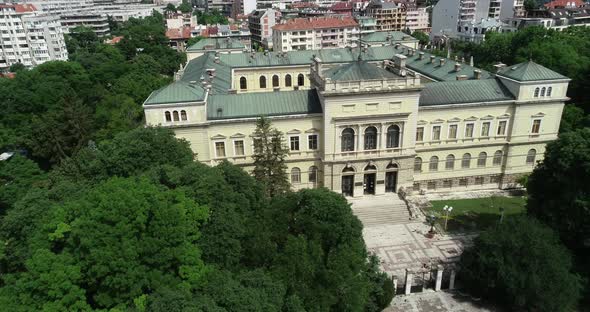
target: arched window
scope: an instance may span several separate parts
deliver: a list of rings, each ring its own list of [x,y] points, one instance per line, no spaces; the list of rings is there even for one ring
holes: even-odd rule
[[[470,168],[471,156],[469,153],[465,153],[462,158],[461,167],[464,168]]]
[[[348,174],[346,173],[351,174],[355,172],[355,171],[353,167],[345,167],[342,172],[344,174]]]
[[[364,148],[365,150],[369,150],[376,149],[377,147],[377,130],[375,127],[371,126],[365,129],[364,138]]]
[[[527,154],[526,160],[526,164],[533,165],[535,162],[536,154],[536,150],[534,149],[530,149]]]
[[[397,164],[393,163],[389,163],[386,168],[386,170],[391,171],[400,169],[399,168],[399,166]]]
[[[287,74],[285,77],[285,86],[287,87],[291,87],[292,85],[292,78],[290,74]]]
[[[541,90],[541,94],[540,95],[541,97],[545,96],[546,89],[544,86]]]
[[[173,120],[175,121],[179,121],[179,116],[178,111],[173,111]]]
[[[317,181],[317,177],[318,169],[316,166],[312,166],[309,168],[308,175],[308,182],[312,183],[316,183]]]
[[[503,152],[500,150],[499,150],[494,153],[493,161],[493,165],[496,166],[500,166],[502,164]]]
[[[305,80],[304,81],[304,76],[303,74],[299,74],[297,78],[297,79],[298,86],[304,86]]]
[[[421,172],[422,170],[422,162],[423,162],[421,158],[420,157],[416,157],[414,163],[414,172]]]
[[[437,171],[438,169],[438,164],[439,160],[437,156],[433,156],[430,158],[429,167],[429,171]]]
[[[536,89],[535,87],[534,96],[534,97],[538,97],[539,95],[540,88],[538,86]]]
[[[387,132],[387,148],[394,148],[399,147],[400,143],[400,130],[399,126],[395,125],[393,125],[388,127]]]
[[[487,153],[483,152],[481,152],[478,157],[478,159],[477,163],[478,167],[485,167],[486,165],[487,157]]]
[[[181,119],[182,121],[186,121],[187,119],[187,114],[185,110],[181,110]]]
[[[453,170],[454,168],[455,160],[455,156],[453,154],[449,154],[446,158],[445,169],[448,170]]]
[[[266,88],[266,77],[264,76],[260,76],[259,81],[259,87],[263,89]]]
[[[300,183],[301,181],[301,172],[299,168],[295,167],[291,169],[291,183]]]
[[[547,89],[547,93],[546,94],[548,97],[551,96],[552,91],[552,87],[548,87]]]
[[[247,79],[245,77],[241,77],[240,80],[240,89],[242,90],[246,90],[247,88]]]
[[[347,128],[342,131],[341,142],[341,151],[344,152],[350,151],[354,151],[354,141],[355,133],[353,129],[351,128]]]
[[[171,117],[171,113],[168,111],[166,111],[165,114],[165,118],[166,122],[170,122],[172,121]]]
[[[370,164],[368,165],[364,168],[364,171],[376,171],[377,169],[375,165]]]
[[[272,79],[272,83],[273,87],[279,87],[279,76],[277,75],[273,75]]]

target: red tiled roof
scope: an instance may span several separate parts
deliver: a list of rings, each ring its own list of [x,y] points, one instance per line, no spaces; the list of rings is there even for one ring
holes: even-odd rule
[[[31,4],[15,4],[15,11],[19,13],[32,12],[33,12],[37,10],[35,6]]]
[[[292,9],[293,8],[314,8],[318,7],[318,5],[314,3],[306,2],[295,2],[290,5]]]
[[[125,36],[116,36],[109,40],[106,40],[106,43],[112,45],[119,43],[124,37]]]
[[[178,39],[187,39],[191,38],[191,32],[190,27],[184,27],[182,28],[170,29],[166,31],[166,35],[169,39],[173,40]]]
[[[334,11],[351,10],[352,10],[352,4],[349,2],[338,2],[333,5],[332,5],[330,9]]]
[[[547,8],[552,8],[552,9],[556,8],[575,7],[579,7],[584,5],[584,1],[580,0],[556,0],[549,2],[544,5]]]
[[[358,23],[354,19],[350,17],[321,17],[319,18],[297,18],[289,20],[285,23],[274,26],[272,30],[278,30],[282,31],[287,30],[308,30],[313,29],[336,28],[343,28],[358,27]]]

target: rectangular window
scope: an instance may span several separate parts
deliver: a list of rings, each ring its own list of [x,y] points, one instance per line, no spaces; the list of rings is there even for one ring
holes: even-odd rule
[[[483,137],[487,137],[489,136],[490,128],[491,123],[489,122],[483,122],[482,125],[481,132],[481,136]]]
[[[315,135],[309,135],[308,138],[308,149],[311,150],[317,150],[318,148],[318,135],[314,134]]]
[[[500,121],[498,124],[497,135],[501,135],[501,136],[505,135],[506,131],[506,129],[507,121]]]
[[[215,142],[216,156],[219,158],[224,157],[226,156],[225,151],[225,143],[223,142]]]
[[[244,141],[240,140],[238,141],[234,141],[234,147],[235,155],[237,156],[241,156],[245,155],[244,145]]]
[[[446,188],[451,188],[452,186],[452,180],[444,180],[443,183],[443,187]]]
[[[413,186],[413,190],[416,191],[420,191],[420,183],[414,183]]]
[[[458,126],[456,125],[450,125],[449,128],[449,139],[456,139],[457,137],[457,132]]]
[[[484,183],[484,177],[476,177],[475,180],[475,184],[478,185],[483,185]]]
[[[293,151],[299,151],[299,137],[297,136],[293,136],[291,137],[290,138],[290,150]]]
[[[465,138],[472,138],[473,136],[474,128],[474,124],[472,123],[468,123],[470,124],[466,124],[465,133]]]
[[[430,190],[435,190],[436,188],[436,182],[432,181],[433,182],[428,182],[427,185],[427,189]]]
[[[441,126],[434,126],[432,132],[432,140],[436,140],[434,141],[440,140],[440,138]]]
[[[467,186],[468,184],[468,180],[465,178],[463,178],[459,180],[459,186]]]
[[[418,127],[416,130],[416,141],[419,142],[423,141],[424,137],[424,127]]]
[[[540,129],[541,121],[540,119],[537,119],[533,120],[533,121],[531,133],[535,134],[539,134],[540,133]]]

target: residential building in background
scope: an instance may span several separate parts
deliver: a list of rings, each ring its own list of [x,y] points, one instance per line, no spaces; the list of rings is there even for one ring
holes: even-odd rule
[[[189,61],[202,55],[208,52],[212,52],[218,54],[222,53],[224,54],[237,53],[242,54],[249,50],[249,47],[245,45],[239,40],[234,39],[230,38],[205,38],[191,46],[186,49],[187,56],[187,60]]]
[[[434,7],[432,13],[432,23],[431,38],[446,36],[452,37],[456,37],[458,33],[468,31],[469,26],[473,23],[477,23],[488,18],[499,20],[503,20],[517,16],[524,15],[523,0],[440,0]]]
[[[250,14],[248,20],[248,24],[251,36],[252,45],[262,47],[268,48],[272,48],[273,40],[272,41],[273,32],[273,28],[276,24],[280,17],[280,11],[273,9],[265,9],[261,10],[257,10]]]
[[[381,31],[400,30],[404,30],[406,26],[406,4],[399,2],[386,2],[379,0],[375,0],[369,3],[365,11],[364,15],[375,18],[376,22],[376,29]]]
[[[77,11],[79,12],[65,13],[60,16],[61,25],[64,27],[64,32],[69,33],[73,29],[81,26],[86,27],[92,29],[99,37],[110,36],[110,29],[108,21],[108,16],[104,14],[98,13],[94,13],[90,11]]]
[[[284,21],[280,24],[273,27],[273,47],[275,51],[310,50],[329,48],[335,48],[352,47],[357,45],[360,31],[359,24],[351,17],[321,17],[319,18],[298,18]]]
[[[0,71],[6,71],[11,65],[20,63],[28,67],[33,67],[48,61],[57,60],[68,60],[68,55],[63,34],[63,30],[58,16],[53,15],[43,14],[37,10],[35,6],[30,4],[0,4]]]
[[[408,29],[412,32],[417,31],[421,31],[426,33],[430,33],[429,18],[429,14],[426,7],[419,7],[412,5],[407,7],[406,16],[406,29]]]
[[[491,32],[510,32],[515,30],[506,23],[502,22],[495,18],[488,18],[478,22],[467,24],[466,28],[462,28],[460,32],[459,31],[457,35],[460,40],[472,42],[476,43],[480,43],[485,40],[486,33]]]
[[[574,26],[590,26],[590,5],[586,6],[578,7],[572,7],[542,10],[538,10],[527,12],[526,16],[522,17],[515,17],[507,19],[506,22],[510,27],[508,28],[513,31],[527,27],[534,26],[541,26],[549,29],[562,30]]]

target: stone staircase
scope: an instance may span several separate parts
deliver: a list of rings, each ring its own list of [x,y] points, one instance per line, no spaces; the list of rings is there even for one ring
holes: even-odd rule
[[[353,212],[361,221],[365,227],[384,224],[403,224],[413,222],[415,221],[410,220],[410,215],[406,203],[397,196],[396,193],[377,196],[367,196],[355,199],[349,198],[349,201],[352,205]]]

